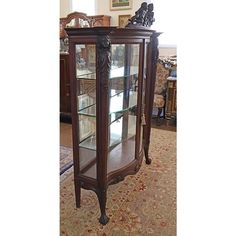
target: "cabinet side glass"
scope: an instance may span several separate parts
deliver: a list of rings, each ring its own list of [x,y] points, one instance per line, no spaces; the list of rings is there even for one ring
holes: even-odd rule
[[[79,151],[80,174],[87,176],[87,177],[96,178],[96,48],[95,44],[76,44],[76,59],[75,57],[76,65],[76,71],[77,111],[78,129]]]

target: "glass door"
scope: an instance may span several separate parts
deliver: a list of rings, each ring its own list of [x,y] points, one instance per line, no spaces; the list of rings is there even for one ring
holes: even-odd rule
[[[125,166],[135,159],[135,141],[136,131],[137,109],[138,92],[139,54],[140,44],[112,44],[111,49],[111,69],[109,81],[109,136],[108,141],[109,148],[107,168],[109,173]]]

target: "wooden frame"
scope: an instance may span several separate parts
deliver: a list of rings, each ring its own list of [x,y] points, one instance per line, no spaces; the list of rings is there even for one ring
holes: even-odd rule
[[[132,0],[110,0],[110,10],[122,10],[131,9],[132,7]]]
[[[132,18],[131,17],[131,15],[129,14],[127,15],[119,15],[118,18],[119,26],[120,28],[124,28],[128,23],[128,19]]]

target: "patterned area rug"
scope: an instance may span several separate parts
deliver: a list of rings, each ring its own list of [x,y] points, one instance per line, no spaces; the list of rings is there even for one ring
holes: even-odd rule
[[[60,181],[64,180],[66,178],[71,175],[72,172],[73,174],[73,149],[69,147],[61,146],[60,147]]]
[[[106,226],[99,224],[98,219],[100,216],[100,210],[97,197],[94,192],[82,189],[81,208],[75,209],[75,201],[73,179],[73,168],[67,176],[62,178],[61,183],[60,196],[60,225],[61,235],[74,236],[93,236],[97,235],[102,236],[132,236],[141,235],[172,236],[176,236],[176,132],[161,130],[152,128],[150,150],[150,157],[153,159],[151,165],[146,165],[144,161],[142,167],[136,175],[132,176],[127,176],[124,181],[114,185],[109,186],[107,194],[107,215],[111,218]]]

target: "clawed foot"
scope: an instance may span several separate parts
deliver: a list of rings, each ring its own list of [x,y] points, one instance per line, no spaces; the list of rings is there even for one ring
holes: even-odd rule
[[[146,159],[146,164],[150,165],[152,160],[149,158]]]
[[[108,223],[109,219],[105,214],[103,215],[101,215],[100,219],[99,217],[99,222],[104,225],[106,225]]]

